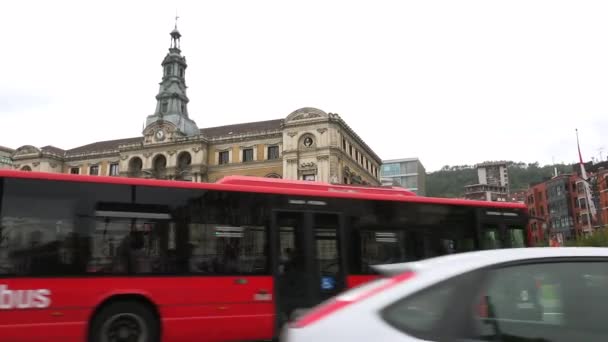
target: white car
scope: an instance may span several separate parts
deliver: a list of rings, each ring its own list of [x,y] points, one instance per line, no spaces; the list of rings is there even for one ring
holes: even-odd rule
[[[369,342],[418,341],[608,341],[608,248],[565,248],[546,247],[538,248],[504,249],[456,254],[410,263],[379,266],[378,270],[384,277],[348,291],[310,310],[286,326],[282,332],[281,341],[288,342],[331,341]]]

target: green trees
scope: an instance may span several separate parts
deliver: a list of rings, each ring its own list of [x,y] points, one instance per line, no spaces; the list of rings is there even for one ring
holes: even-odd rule
[[[576,240],[569,241],[565,244],[568,246],[579,247],[608,247],[608,224],[602,228],[594,230],[590,235],[578,237]]]
[[[444,165],[441,170],[430,173],[426,176],[427,182],[427,196],[436,197],[460,197],[464,195],[464,186],[478,183],[476,168],[472,165],[458,165],[456,166]],[[554,175],[554,166],[550,165],[540,166],[538,162],[533,163],[513,162],[507,162],[509,174],[510,186],[511,190],[527,189],[531,183],[538,183],[550,178]],[[572,172],[572,165],[559,164],[555,166],[560,174]]]

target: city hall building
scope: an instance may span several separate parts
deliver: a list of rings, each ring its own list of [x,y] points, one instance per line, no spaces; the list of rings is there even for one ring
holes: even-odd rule
[[[338,114],[328,113],[316,108],[301,108],[280,119],[208,128],[199,128],[188,112],[189,99],[186,93],[186,58],[181,54],[180,43],[181,35],[177,28],[171,32],[171,44],[168,52],[162,62],[163,74],[159,92],[156,96],[156,111],[146,118],[146,124],[141,136],[114,140],[94,142],[86,145],[66,150],[54,146],[36,147],[28,145],[12,150],[3,148],[5,167],[28,171],[166,179],[199,182],[214,182],[228,175],[240,175],[270,177],[298,180],[312,180],[335,183],[379,185],[379,168],[382,161],[366,143],[356,134]]]

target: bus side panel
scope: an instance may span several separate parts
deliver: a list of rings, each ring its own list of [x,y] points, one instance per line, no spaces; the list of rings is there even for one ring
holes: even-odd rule
[[[153,277],[59,278],[0,279],[0,307],[0,332],[1,340],[19,341],[84,340],[93,310],[106,299],[119,294],[138,294],[146,297],[159,308],[162,320],[164,340],[173,341],[190,341],[197,339],[208,341],[242,340],[271,338],[273,334],[275,313],[273,290],[273,279],[269,276],[244,277],[238,276],[218,277]]]
[[[275,310],[273,280],[271,276],[263,276],[251,277],[243,276],[241,277],[213,277],[205,278],[201,277],[185,278],[174,285],[168,284],[164,288],[173,288],[174,295],[164,297],[160,310],[163,318],[163,339],[169,341],[191,341],[195,339],[212,341],[271,339],[274,331]]]
[[[0,279],[0,340],[13,341],[45,341],[58,340],[81,341],[85,340],[85,333],[92,308],[96,303],[92,294],[101,287],[94,286],[95,279],[85,281],[65,279],[22,278],[20,279]]]

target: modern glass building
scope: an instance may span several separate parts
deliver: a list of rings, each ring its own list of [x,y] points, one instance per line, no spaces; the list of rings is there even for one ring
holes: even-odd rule
[[[383,184],[390,185],[395,184],[414,192],[422,196],[426,195],[426,173],[424,167],[418,158],[404,158],[406,159],[384,160],[381,169],[381,177]]]

